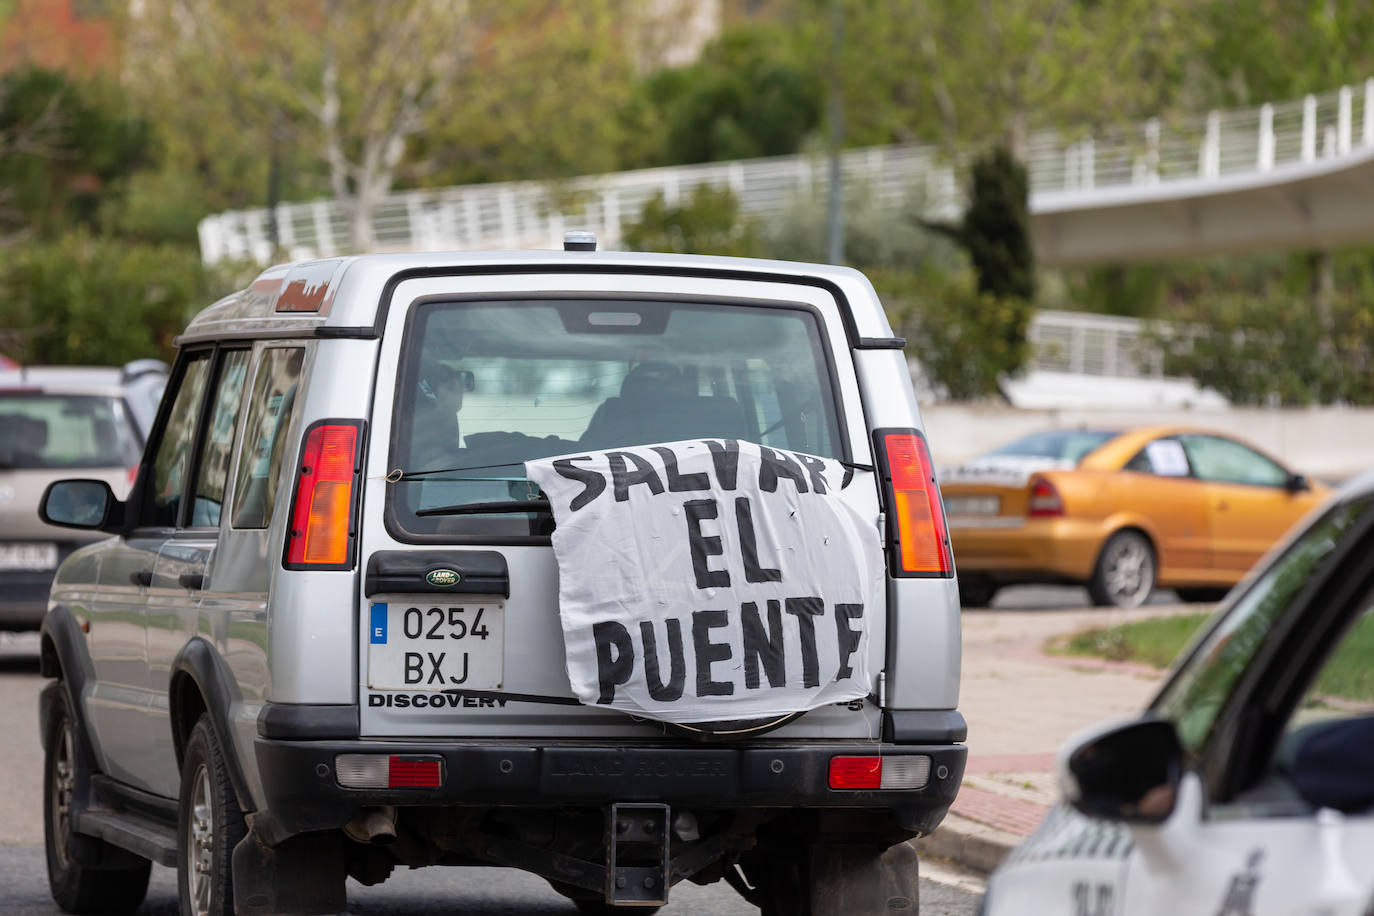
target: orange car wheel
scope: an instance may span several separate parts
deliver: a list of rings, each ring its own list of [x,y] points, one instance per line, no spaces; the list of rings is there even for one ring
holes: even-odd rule
[[[1100,552],[1088,590],[1095,605],[1129,608],[1139,606],[1149,599],[1157,577],[1157,568],[1154,550],[1149,540],[1142,533],[1132,530],[1123,530],[1112,535]]]

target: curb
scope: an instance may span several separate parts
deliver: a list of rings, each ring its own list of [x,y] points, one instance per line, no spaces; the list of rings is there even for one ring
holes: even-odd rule
[[[1012,849],[1021,843],[1025,837],[952,814],[947,815],[936,830],[929,835],[912,841],[919,855],[925,857],[950,860],[967,869],[986,875],[995,869]]]

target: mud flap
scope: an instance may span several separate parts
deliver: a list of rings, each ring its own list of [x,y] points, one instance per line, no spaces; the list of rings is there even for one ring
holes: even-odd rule
[[[346,905],[345,879],[346,869],[342,835],[337,830],[295,835],[274,847],[266,845],[251,829],[234,850],[232,860],[235,912],[239,916],[277,916],[287,914],[331,914],[344,912]]]
[[[913,847],[903,841],[884,851],[871,844],[818,843],[810,846],[811,916],[849,916],[853,914],[916,913],[918,909],[919,880],[917,855]]]
[[[670,883],[669,866],[670,808],[664,804],[612,804],[607,811],[606,862],[606,878],[605,899],[609,904],[650,906],[667,904]]]

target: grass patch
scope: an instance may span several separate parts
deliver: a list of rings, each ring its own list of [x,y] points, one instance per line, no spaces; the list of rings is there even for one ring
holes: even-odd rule
[[[1314,689],[1309,690],[1309,694],[1358,701],[1374,701],[1374,667],[1370,666],[1368,660],[1374,657],[1374,616],[1366,612],[1343,637],[1321,671]]]
[[[1114,661],[1131,661],[1163,668],[1169,665],[1202,625],[1211,617],[1210,613],[1195,614],[1156,618],[1105,628],[1092,628],[1055,641],[1049,648],[1057,654],[1096,657]]]
[[[1094,628],[1052,641],[1047,650],[1057,654],[1094,657],[1115,661],[1132,661],[1160,668],[1168,667],[1197,631],[1212,615],[1204,613],[1151,619],[1105,628]],[[1362,703],[1374,701],[1374,668],[1367,661],[1374,656],[1374,613],[1366,613],[1343,635],[1334,652],[1325,662],[1314,686],[1309,689],[1303,705],[1309,707],[1328,705],[1326,701],[1337,704],[1331,708],[1341,708],[1342,701]]]

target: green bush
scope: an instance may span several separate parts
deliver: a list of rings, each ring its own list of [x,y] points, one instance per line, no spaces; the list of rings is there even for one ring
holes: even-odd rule
[[[875,270],[869,274],[888,312],[891,323],[907,338],[907,352],[917,359],[927,380],[951,400],[970,400],[999,395],[1001,378],[1019,372],[1030,353],[1026,333],[1033,310],[1029,301],[977,291],[970,273],[913,272],[900,270]]]
[[[623,230],[622,241],[629,250],[740,256],[756,256],[759,252],[759,243],[754,224],[741,214],[738,199],[729,189],[703,185],[696,189],[684,205],[669,205],[660,193],[646,204],[638,221]]]
[[[184,246],[131,244],[121,240],[97,238],[78,230],[51,242],[36,242],[8,247],[0,264],[0,350],[23,363],[117,365],[136,357],[170,357],[172,338],[182,330],[190,314],[203,300],[205,282],[196,249]]]
[[[967,261],[956,243],[908,218],[904,212],[880,204],[870,185],[851,181],[846,183],[844,206],[844,263],[864,271],[882,268],[954,271],[963,267]],[[759,226],[763,257],[823,263],[827,258],[826,217],[827,202],[823,196],[798,196],[780,218]],[[813,169],[824,170],[824,161],[813,162]],[[920,194],[913,190],[909,199],[920,201]],[[923,202],[912,205],[923,209]]]
[[[1174,331],[1157,330],[1152,337],[1164,353],[1164,374],[1190,377],[1239,405],[1374,404],[1374,301],[1363,295],[1334,295],[1322,309],[1309,297],[1280,293],[1267,296],[1232,294],[1203,296],[1173,311]]]

